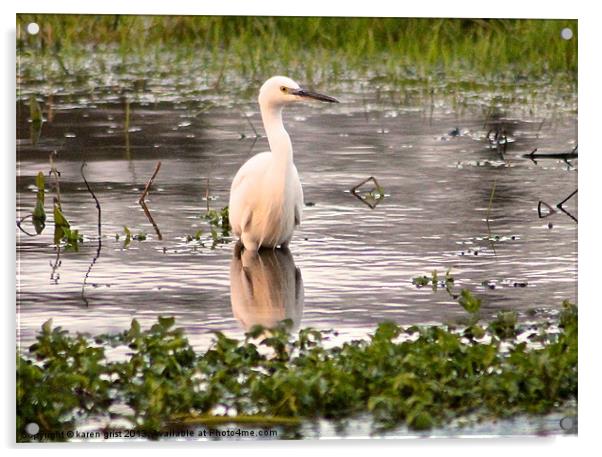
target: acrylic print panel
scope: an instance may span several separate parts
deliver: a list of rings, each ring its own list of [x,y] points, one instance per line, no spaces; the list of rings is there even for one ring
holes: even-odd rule
[[[17,15],[17,404],[16,441],[234,440],[575,434],[577,430],[577,20],[65,15]]]

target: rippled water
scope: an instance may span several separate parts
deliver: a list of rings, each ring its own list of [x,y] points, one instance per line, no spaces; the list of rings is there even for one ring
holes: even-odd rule
[[[293,141],[294,157],[303,184],[306,204],[303,224],[295,233],[289,253],[265,253],[241,271],[242,259],[233,259],[234,243],[202,246],[185,238],[202,228],[206,240],[210,227],[202,217],[208,204],[215,210],[227,205],[231,178],[248,157],[268,148],[266,138],[256,138],[252,128],[263,131],[255,103],[206,105],[188,101],[131,101],[129,126],[125,126],[126,106],[118,97],[60,94],[44,99],[46,119],[37,145],[31,143],[26,100],[18,102],[17,219],[29,214],[35,205],[35,174],[49,171],[48,154],[56,149],[63,213],[86,237],[78,252],[56,252],[51,219],[40,236],[30,237],[17,230],[19,338],[27,343],[47,318],[68,329],[98,333],[125,329],[133,317],[148,326],[160,315],[174,315],[199,350],[208,345],[216,329],[240,337],[245,326],[291,317],[297,326],[338,329],[341,338],[363,337],[380,321],[393,320],[401,324],[446,322],[466,316],[464,311],[445,291],[413,286],[411,279],[437,269],[440,275],[451,269],[457,290],[466,286],[482,298],[484,316],[503,310],[557,309],[564,299],[577,300],[577,222],[561,212],[540,219],[537,209],[540,199],[553,207],[577,188],[576,160],[541,159],[536,162],[522,156],[537,148],[540,153],[568,152],[576,145],[577,119],[575,112],[543,101],[534,107],[518,103],[486,109],[477,104],[460,109],[447,99],[400,99],[367,90],[360,95],[343,91],[332,93],[343,102],[339,106],[299,105],[285,111],[285,122]],[[373,175],[386,193],[374,208],[354,196],[349,189]],[[158,160],[162,165],[146,202],[162,236],[161,240],[137,201],[156,166]],[[82,162],[86,160],[85,174],[103,209],[100,254],[85,277],[99,250],[96,206],[79,173]],[[496,125],[505,128],[510,139],[504,155],[486,139],[489,128]],[[135,234],[144,231],[148,239],[124,245],[124,224]],[[578,217],[576,195],[564,205],[573,216]],[[50,213],[52,195],[47,177],[46,211]],[[494,192],[487,225],[488,208],[494,184]],[[466,98],[478,99],[481,94],[466,94]],[[22,227],[33,232],[26,221]]]

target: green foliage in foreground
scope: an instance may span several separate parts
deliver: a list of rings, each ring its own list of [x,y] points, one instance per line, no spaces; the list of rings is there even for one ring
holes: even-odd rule
[[[138,430],[153,433],[172,425],[212,424],[237,421],[289,425],[299,419],[321,417],[338,420],[370,411],[377,429],[406,424],[410,429],[423,430],[446,424],[451,420],[468,417],[479,419],[506,417],[517,414],[544,414],[577,397],[577,307],[566,302],[559,318],[542,319],[539,324],[519,325],[503,316],[488,324],[474,324],[466,328],[443,326],[402,328],[392,323],[381,323],[369,340],[348,342],[338,346],[324,344],[331,334],[306,328],[293,337],[284,325],[270,331],[255,327],[242,342],[216,332],[216,340],[206,353],[196,354],[172,318],[161,318],[149,330],[142,330],[135,319],[124,333],[94,337],[70,334],[47,321],[27,354],[17,354],[17,434],[20,439],[30,439],[22,431],[30,421],[39,424],[43,432],[67,431],[87,419],[126,419]],[[122,360],[109,361],[106,353],[109,347],[125,349],[128,355]],[[228,418],[215,414],[216,408],[233,417]]]

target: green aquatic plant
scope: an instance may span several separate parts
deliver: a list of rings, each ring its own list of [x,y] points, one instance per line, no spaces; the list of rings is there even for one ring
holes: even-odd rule
[[[243,77],[256,79],[260,75],[279,74],[284,67],[309,83],[326,78],[341,78],[349,67],[368,73],[376,69],[389,78],[398,80],[440,75],[454,72],[486,74],[498,80],[505,74],[516,80],[530,76],[565,73],[576,79],[578,36],[577,20],[493,19],[286,17],[202,16],[61,15],[18,14],[17,19],[17,50],[37,57],[48,56],[53,64],[45,66],[62,78],[67,74],[79,73],[72,68],[77,61],[89,57],[89,46],[99,50],[105,46],[115,50],[122,63],[156,59],[156,55],[167,50],[179,61],[193,56],[207,66],[213,75],[211,82],[216,89],[226,86],[227,69],[233,69]],[[30,21],[39,23],[43,32],[33,37],[25,32]],[[561,39],[562,28],[570,28],[574,34],[570,40]]]
[[[225,243],[229,242],[228,238],[231,233],[231,227],[229,221],[229,207],[227,206],[219,210],[208,209],[203,218],[209,222],[212,244],[211,248],[215,248],[217,244]]]
[[[72,229],[70,224],[64,215],[61,208],[60,204],[55,197],[53,214],[54,216],[55,229],[54,232],[54,244],[58,245],[63,242],[66,250],[72,250],[77,251],[79,250],[79,246],[83,241],[83,237],[77,229]]]
[[[481,305],[481,301],[478,297],[474,296],[470,290],[466,289],[462,289],[459,297],[458,302],[467,312],[471,313],[475,313],[479,311]]]
[[[132,236],[130,229],[126,226],[124,226],[124,230],[125,238],[123,246],[124,249],[128,247],[131,242]]]
[[[152,434],[168,428],[225,423],[263,424],[291,427],[320,418],[342,419],[370,413],[374,431],[404,426],[412,430],[427,430],[457,419],[483,420],[508,417],[519,414],[546,414],[577,398],[577,307],[565,301],[560,315],[542,314],[535,323],[522,324],[508,316],[499,316],[488,325],[475,323],[468,327],[432,326],[401,327],[391,321],[380,324],[368,339],[335,344],[329,341],[334,333],[307,328],[292,336],[290,320],[270,330],[257,326],[248,331],[244,340],[236,340],[216,331],[214,343],[204,352],[196,353],[181,329],[176,327],[174,318],[161,318],[146,331],[134,319],[128,331],[94,336],[82,334],[73,335],[47,321],[28,350],[17,353],[17,440],[66,439],[63,433],[91,419],[106,421],[126,420],[133,429]],[[24,432],[26,424],[37,423],[43,433],[37,438]],[[108,353],[114,351],[127,355],[113,361]]]
[[[224,236],[228,236],[231,229],[229,222],[229,207],[227,206],[219,210],[208,210],[204,216],[205,219],[209,221],[209,222],[212,227],[221,228],[222,232]]]
[[[133,235],[130,229],[126,226],[124,226],[124,232],[125,238],[123,246],[124,250],[125,249],[129,246],[132,240],[143,241],[147,239],[147,235],[145,232],[141,231],[137,234]],[[116,240],[118,241],[120,237],[118,233],[116,235]]]
[[[451,295],[451,289],[454,283],[454,278],[451,273],[451,269],[447,270],[443,279],[440,279],[436,269],[431,272],[431,278],[425,275],[412,278],[412,284],[416,285],[419,289],[430,284],[435,293],[439,287],[445,288]]]
[[[200,229],[196,231],[194,235],[188,235],[186,236],[187,242],[196,241],[200,241],[201,239],[202,234],[202,230]]]
[[[68,250],[79,251],[79,246],[84,240],[82,236],[77,229],[72,229],[68,227],[63,227],[63,236],[62,240],[64,243],[65,250],[70,251]]]

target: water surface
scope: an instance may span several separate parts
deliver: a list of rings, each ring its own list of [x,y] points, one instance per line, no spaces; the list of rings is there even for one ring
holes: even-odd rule
[[[51,177],[46,178],[48,223],[42,235],[30,237],[17,230],[19,339],[26,344],[47,318],[70,330],[96,333],[124,330],[135,317],[145,327],[162,315],[174,315],[198,350],[206,348],[217,330],[241,337],[253,314],[292,317],[296,326],[337,329],[341,339],[364,337],[380,322],[387,319],[402,324],[450,322],[467,314],[446,292],[415,287],[411,279],[436,269],[441,276],[451,269],[457,291],[466,286],[483,299],[483,317],[492,316],[500,310],[558,309],[564,299],[576,301],[577,275],[577,222],[561,212],[540,219],[537,209],[540,199],[553,207],[577,188],[577,160],[542,159],[535,162],[522,156],[536,148],[543,153],[569,152],[575,145],[578,125],[573,103],[550,102],[545,90],[527,104],[518,95],[499,105],[491,93],[465,90],[450,97],[424,98],[363,88],[361,93],[343,89],[331,93],[343,102],[335,106],[318,104],[298,105],[285,111],[285,124],[293,140],[294,157],[303,185],[306,204],[302,226],[295,232],[289,254],[254,263],[245,287],[255,283],[253,296],[231,303],[231,274],[236,276],[233,239],[212,247],[210,227],[203,217],[208,207],[218,210],[227,205],[230,183],[238,168],[253,154],[269,149],[263,133],[259,112],[252,98],[208,103],[209,95],[177,99],[150,87],[127,103],[109,87],[92,93],[61,91],[42,98],[46,118],[37,144],[31,142],[25,89],[17,107],[17,219],[29,214],[36,203],[35,175],[49,170],[49,153],[56,151],[63,213],[86,238],[78,252],[57,251],[53,241]],[[386,193],[373,209],[349,190],[372,175]],[[162,164],[146,201],[162,239],[137,202],[158,161]],[[80,167],[86,161],[84,172],[102,207],[102,236],[99,250],[96,206],[81,177]],[[509,139],[505,152],[486,138],[492,127],[505,131]],[[124,246],[124,226],[147,237]],[[576,196],[564,205],[573,216],[578,217]],[[201,229],[205,246],[186,239]]]

